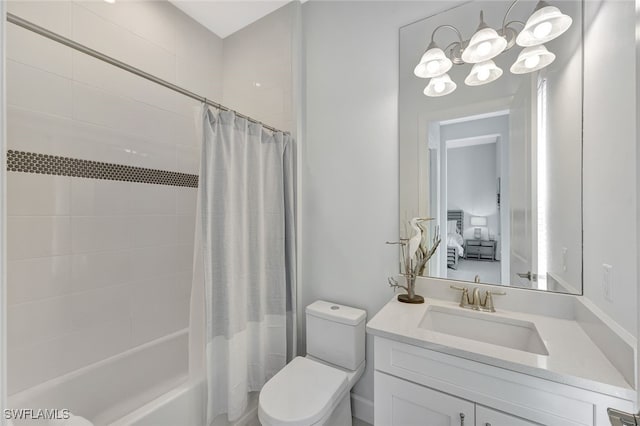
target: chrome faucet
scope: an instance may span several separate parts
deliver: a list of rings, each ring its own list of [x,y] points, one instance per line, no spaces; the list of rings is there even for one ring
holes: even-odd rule
[[[451,285],[450,288],[461,291],[461,297],[459,305],[461,307],[479,311],[490,312],[496,312],[493,300],[493,296],[502,295],[506,295],[506,292],[493,292],[489,290],[485,290],[484,301],[480,294],[480,289],[476,287],[473,288],[471,298],[469,296],[469,288],[463,287],[459,287]]]

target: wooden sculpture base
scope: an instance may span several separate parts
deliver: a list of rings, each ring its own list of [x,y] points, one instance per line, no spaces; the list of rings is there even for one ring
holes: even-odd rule
[[[398,295],[397,300],[404,303],[416,304],[420,304],[424,303],[424,299],[423,297],[419,295],[414,295],[411,299],[408,294],[400,294],[402,295]]]

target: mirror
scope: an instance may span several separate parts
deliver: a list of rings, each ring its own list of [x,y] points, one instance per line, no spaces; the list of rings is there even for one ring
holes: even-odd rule
[[[475,44],[471,38],[477,30],[481,11],[488,26],[498,30],[503,40],[515,39],[537,7],[537,2],[525,0],[513,3],[489,1],[468,3],[400,28],[400,82],[399,105],[400,167],[400,237],[409,238],[412,231],[407,222],[414,217],[433,218],[425,225],[431,236],[439,232],[441,244],[425,270],[426,276],[575,294],[582,294],[582,205],[583,5],[581,1],[549,2],[573,20],[565,33],[542,45],[556,57],[549,65],[537,70],[546,57],[542,54],[532,59],[523,58],[531,52],[515,43],[492,60],[503,71],[499,78],[486,84],[468,85],[465,81],[491,80],[493,69],[472,73],[472,63],[455,64],[466,57],[459,41],[468,49]],[[447,73],[456,88],[445,96],[451,85],[448,78],[420,78],[413,72],[425,52],[433,47],[430,43],[435,28],[434,42],[454,64]],[[438,67],[424,62],[422,68],[415,71],[424,75]],[[511,68],[520,56],[520,69],[535,71],[517,74]],[[539,25],[531,31],[543,36],[548,29]],[[502,30],[503,20],[509,24]]]

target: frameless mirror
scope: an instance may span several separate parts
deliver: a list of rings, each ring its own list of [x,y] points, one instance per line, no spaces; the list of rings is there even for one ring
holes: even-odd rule
[[[582,293],[582,205],[583,5],[581,1],[534,2],[523,0],[512,3],[491,1],[468,3],[400,28],[400,83],[399,106],[400,158],[400,236],[410,238],[409,220],[414,217],[431,217],[425,226],[431,235],[440,233],[441,243],[425,270],[427,276],[576,294]],[[568,22],[572,24],[560,35],[550,41],[553,32]],[[497,35],[479,26],[481,11],[486,25],[496,30]],[[489,60],[491,54],[506,49]]]

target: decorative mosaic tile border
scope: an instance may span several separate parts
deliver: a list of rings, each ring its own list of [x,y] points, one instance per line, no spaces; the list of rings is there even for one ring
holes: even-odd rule
[[[13,150],[7,150],[7,171],[88,178],[176,186],[197,188],[199,175],[138,167],[58,156]]]

